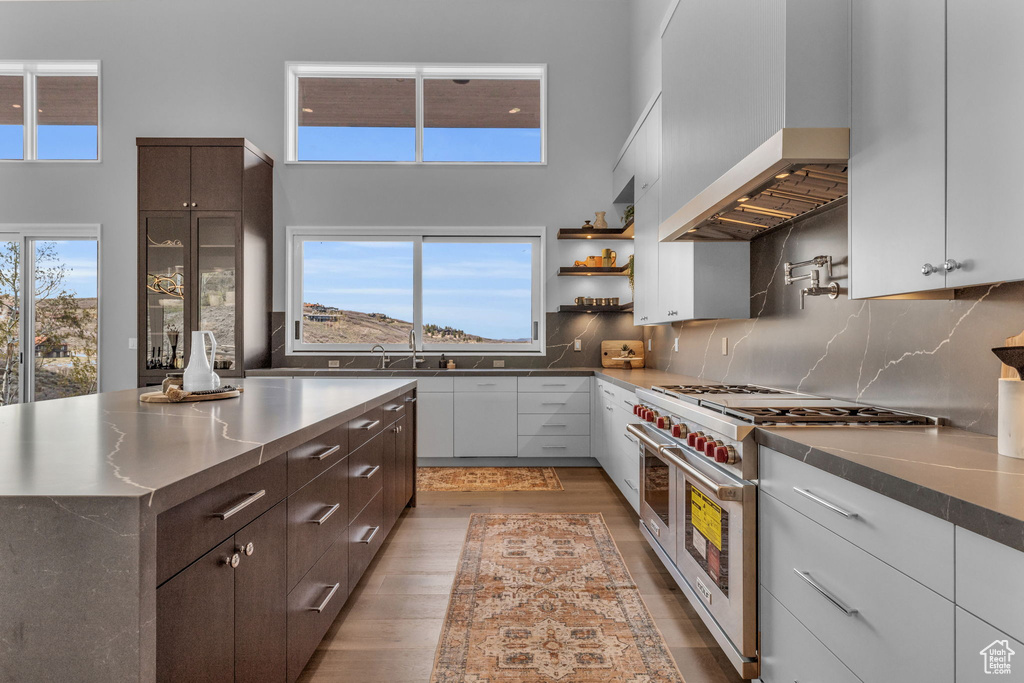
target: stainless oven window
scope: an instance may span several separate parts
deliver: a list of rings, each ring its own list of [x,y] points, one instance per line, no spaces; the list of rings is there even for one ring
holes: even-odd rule
[[[669,465],[665,461],[649,452],[644,453],[644,502],[658,517],[666,527],[670,527],[670,493],[671,473]]]
[[[718,504],[713,497],[706,495],[687,480],[685,484],[685,518],[683,526],[685,548],[701,568],[727,597],[729,593],[729,555],[728,551],[729,513]]]

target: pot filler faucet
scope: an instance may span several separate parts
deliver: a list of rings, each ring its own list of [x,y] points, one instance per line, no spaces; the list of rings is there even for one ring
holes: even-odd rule
[[[801,289],[800,308],[804,309],[806,296],[816,296],[827,295],[831,299],[836,299],[839,295],[839,284],[832,280],[832,256],[819,255],[811,259],[795,263],[788,262],[784,263],[785,275],[785,284],[790,285],[799,281],[810,280],[810,286]],[[826,276],[830,282],[827,286],[821,286],[818,268],[826,268]],[[794,269],[809,266],[815,267],[810,272],[797,276],[793,276]]]
[[[388,359],[386,355],[386,350],[381,344],[376,344],[370,349],[370,353],[373,353],[379,350],[381,354],[378,369],[383,370],[385,369],[385,365]]]

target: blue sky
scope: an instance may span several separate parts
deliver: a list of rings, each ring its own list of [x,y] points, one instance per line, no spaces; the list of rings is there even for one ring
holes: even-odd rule
[[[38,129],[37,151],[39,159],[64,160],[97,159],[97,126],[41,125]],[[0,125],[0,159],[23,159],[23,125]]]
[[[69,240],[56,242],[59,262],[64,264],[67,268],[65,288],[75,296],[79,298],[95,297],[97,293],[97,242],[93,240]],[[48,263],[39,264],[44,267],[54,264]]]
[[[298,131],[298,159],[312,161],[351,161],[413,161],[415,157],[415,128],[389,128],[301,126]],[[521,128],[424,128],[423,157],[425,161],[474,161],[537,162],[541,161],[540,130]]]
[[[424,242],[423,247],[423,322],[462,329],[468,333],[495,339],[529,338],[532,332],[531,287],[531,245],[522,243],[465,244],[446,242]],[[303,298],[306,303],[318,303],[343,309],[386,314],[394,318],[409,321],[413,320],[413,244],[409,242],[307,242],[304,247]]]

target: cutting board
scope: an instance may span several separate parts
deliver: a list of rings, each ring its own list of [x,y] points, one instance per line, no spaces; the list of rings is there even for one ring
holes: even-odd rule
[[[1024,330],[1019,335],[1006,338],[1004,346],[1024,346]],[[1013,368],[1002,363],[1002,367],[1001,378],[1019,379],[1019,373]]]
[[[630,364],[632,368],[643,368],[645,364],[644,357],[644,342],[641,340],[607,340],[601,342],[602,367],[609,368],[624,368],[624,362],[620,360],[612,360],[623,355],[622,346],[626,345],[635,352],[635,356],[631,359]]]
[[[161,391],[148,392],[140,395],[139,402],[154,403],[176,403],[195,402],[226,399],[240,396],[243,390],[241,387],[237,390],[213,394],[189,395],[179,402],[172,401]]]

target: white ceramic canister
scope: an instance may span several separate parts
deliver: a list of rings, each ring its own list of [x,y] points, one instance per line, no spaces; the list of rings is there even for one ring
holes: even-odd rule
[[[1000,377],[998,393],[998,435],[997,450],[1002,455],[1018,458],[1024,458],[1024,380]]]

